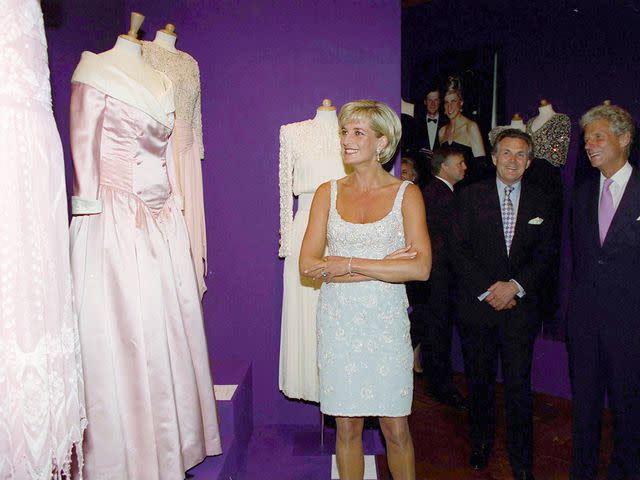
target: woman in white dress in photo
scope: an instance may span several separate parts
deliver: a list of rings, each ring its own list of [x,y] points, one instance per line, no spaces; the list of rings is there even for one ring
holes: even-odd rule
[[[318,364],[320,379],[320,406],[323,413],[335,416],[337,423],[336,456],[341,479],[362,479],[364,474],[362,435],[365,416],[378,416],[386,440],[390,471],[395,479],[415,479],[414,451],[407,420],[411,409],[413,386],[412,366],[413,356],[409,332],[408,304],[403,281],[428,279],[431,263],[431,252],[422,193],[415,185],[398,179],[385,171],[381,165],[393,158],[401,133],[400,121],[394,111],[380,101],[362,100],[344,104],[339,116],[343,162],[354,171],[340,180],[323,183],[315,194],[300,256],[300,269],[303,276],[323,279],[317,313],[318,347]],[[324,257],[325,245],[329,255]]]

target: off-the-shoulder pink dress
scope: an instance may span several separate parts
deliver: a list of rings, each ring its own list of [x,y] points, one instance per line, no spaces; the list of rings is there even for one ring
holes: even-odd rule
[[[87,478],[104,480],[183,479],[185,470],[198,463],[207,455],[219,454],[221,449],[216,410],[199,296],[184,218],[172,192],[171,157],[167,144],[173,121],[172,83],[167,79],[167,91],[159,98],[109,64],[101,63],[98,56],[85,52],[77,71],[86,63],[91,63],[89,81],[85,83],[82,75],[74,75],[71,102],[71,138],[74,167],[73,221],[71,227],[71,255],[83,358],[88,422],[84,472]],[[119,83],[126,95],[116,98],[101,86]]]

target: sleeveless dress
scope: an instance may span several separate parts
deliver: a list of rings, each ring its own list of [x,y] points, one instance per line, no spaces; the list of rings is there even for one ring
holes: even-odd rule
[[[87,424],[78,326],[73,310],[73,296],[69,257],[68,219],[62,145],[52,113],[46,38],[39,0],[0,0],[0,19],[4,27],[0,39],[0,144],[2,170],[0,184],[0,480],[44,480],[70,478],[72,453],[75,448],[78,468],[82,465],[82,437]]]
[[[412,364],[413,359],[407,310],[408,303],[404,284],[373,280],[353,283],[323,283],[321,290],[317,313],[318,361],[320,380],[320,406],[323,413],[338,416],[407,416],[411,410],[413,386]],[[328,255],[375,259],[382,259],[388,254],[405,246],[403,219],[401,210],[404,191],[410,182],[406,181],[399,187],[392,209],[385,217],[377,221],[363,224],[350,223],[342,219],[336,208],[337,182],[331,181],[331,203],[327,229]]]

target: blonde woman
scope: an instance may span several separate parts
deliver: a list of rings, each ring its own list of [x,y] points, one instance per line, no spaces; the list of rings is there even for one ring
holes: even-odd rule
[[[403,281],[427,280],[431,265],[431,249],[426,224],[425,208],[420,190],[408,181],[401,181],[385,171],[381,165],[393,159],[401,134],[400,122],[394,111],[382,102],[362,100],[343,105],[339,117],[343,161],[353,172],[342,179],[323,184],[316,190],[300,255],[301,275],[323,280],[317,312],[318,342],[318,363],[320,379],[320,405],[323,413],[335,416],[337,420],[336,456],[341,480],[362,479],[364,472],[362,437],[364,416],[378,416],[386,440],[390,471],[396,480],[415,479],[414,451],[407,420],[411,408],[413,385],[412,369],[413,355],[409,333],[408,306]],[[329,256],[323,256],[327,246]]]

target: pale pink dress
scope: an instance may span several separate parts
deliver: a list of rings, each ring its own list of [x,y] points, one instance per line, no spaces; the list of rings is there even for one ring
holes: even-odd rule
[[[170,142],[173,148],[177,184],[184,199],[183,211],[190,239],[191,251],[201,298],[207,289],[205,282],[208,267],[207,262],[207,246],[203,189],[203,182],[201,161],[204,157],[204,149],[202,129],[200,73],[197,61],[187,53],[180,51],[172,52],[153,42],[144,41],[142,46],[143,58],[153,68],[166,74],[173,81],[176,119],[174,128]]]
[[[3,27],[0,36],[0,173],[0,479],[22,480],[60,478],[63,473],[69,473],[73,445],[81,455],[82,434],[86,424],[78,330],[72,307],[72,294],[68,247],[68,219],[62,148],[52,112],[46,42],[40,4],[37,0],[0,0],[0,23]]]
[[[168,171],[172,171],[170,149],[167,144],[173,123],[173,94],[170,80],[164,76],[166,89],[160,99],[99,56],[85,52],[74,76],[71,101],[71,139],[74,168],[74,190],[71,252],[85,374],[85,387],[89,425],[85,453],[85,476],[90,480],[182,479],[186,470],[203,460],[204,456],[219,454],[221,449],[213,389],[198,290],[183,215],[176,204]],[[128,94],[121,98],[112,97],[111,89]]]

